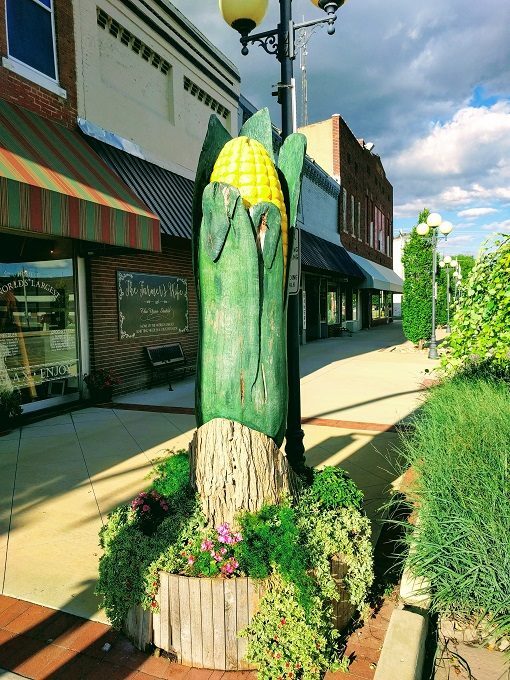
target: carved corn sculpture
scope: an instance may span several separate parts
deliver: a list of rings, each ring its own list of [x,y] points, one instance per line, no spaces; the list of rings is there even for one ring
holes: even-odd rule
[[[196,177],[193,214],[194,260],[199,306],[199,348],[197,372],[196,405],[198,427],[215,418],[231,419],[270,436],[279,447],[284,435],[288,400],[286,346],[286,316],[288,247],[291,241],[296,218],[305,148],[305,137],[296,133],[287,138],[280,151],[277,166],[273,155],[271,123],[267,109],[262,109],[245,123],[238,138],[232,139],[216,117],[212,116],[200,159]]]

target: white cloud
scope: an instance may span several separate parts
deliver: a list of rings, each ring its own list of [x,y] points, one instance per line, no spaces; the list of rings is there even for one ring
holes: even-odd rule
[[[493,222],[489,224],[481,226],[482,230],[498,233],[510,233],[510,219],[508,219],[498,222]]]
[[[494,208],[483,208],[471,208],[459,211],[458,216],[463,218],[470,219],[475,219],[482,216],[498,212],[498,210]]]
[[[449,237],[447,243],[450,246],[454,246],[458,244],[465,243],[470,243],[474,241],[476,237],[474,236],[476,235],[469,235],[465,234],[463,235]]]
[[[394,162],[395,169],[399,172],[446,178],[462,175],[470,177],[483,170],[485,174],[496,167],[505,173],[509,169],[510,145],[510,102],[501,101],[490,107],[462,107],[447,123],[436,123],[427,135],[417,139],[397,156]]]

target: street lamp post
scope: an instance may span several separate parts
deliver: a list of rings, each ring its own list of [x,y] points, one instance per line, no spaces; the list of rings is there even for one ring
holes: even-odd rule
[[[453,276],[455,280],[455,299],[457,303],[460,296],[460,285],[462,280],[461,267],[459,262],[455,259],[455,271],[453,272]]]
[[[437,245],[439,238],[438,229],[446,240],[448,234],[452,231],[453,226],[450,222],[444,221],[439,213],[430,213],[425,223],[420,223],[416,228],[417,233],[422,236],[427,236],[432,229],[432,247],[433,253],[432,276],[432,326],[428,357],[430,359],[438,359],[436,332],[436,280],[437,258]]]
[[[446,293],[447,317],[447,328],[446,326],[447,333],[451,333],[450,322],[450,269],[454,268],[453,262],[456,262],[456,260],[452,260],[451,256],[447,255],[438,263],[440,267],[445,269],[447,278]]]
[[[276,29],[270,30],[255,34],[250,34],[264,17],[268,4],[268,0],[218,0],[222,15],[227,23],[241,34],[242,54],[248,55],[248,44],[258,43],[269,54],[275,55],[280,64],[280,81],[277,85],[278,102],[281,106],[281,136],[283,141],[294,131],[293,100],[293,62],[295,58],[295,37],[298,30],[311,26],[326,23],[328,27],[328,34],[332,35],[335,31],[336,11],[343,5],[345,0],[311,0],[312,3],[325,11],[327,17],[295,24],[292,18],[292,0],[279,0],[280,14],[280,21]],[[303,470],[305,463],[304,446],[303,442],[304,434],[301,425],[300,377],[299,360],[300,347],[299,332],[299,295],[290,295],[288,300],[287,315],[287,344],[289,397],[285,449],[290,465],[297,471]],[[296,236],[294,228],[289,239],[289,253],[292,253],[292,241]]]

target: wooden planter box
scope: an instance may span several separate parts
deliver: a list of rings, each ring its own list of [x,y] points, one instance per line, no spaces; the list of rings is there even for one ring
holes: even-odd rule
[[[238,633],[246,627],[256,613],[265,589],[265,581],[242,577],[230,579],[189,577],[159,571],[160,587],[158,598],[160,613],[153,614],[138,607],[132,608],[128,614],[125,631],[139,649],[145,650],[151,644],[175,655],[179,663],[188,666],[218,670],[246,670],[256,668],[245,660],[247,639],[238,637]],[[340,599],[333,604],[333,626],[341,631],[352,618],[354,608],[343,585],[343,578],[348,570],[340,555],[331,560],[331,572],[340,593]]]
[[[245,628],[258,609],[258,605],[264,593],[264,581],[243,577],[230,579],[190,577],[160,572],[160,587],[158,598],[160,614],[153,614],[136,607],[130,610],[126,623],[126,632],[138,648],[144,649],[151,644],[175,655],[179,663],[192,667],[219,670],[244,670],[256,668],[245,660],[247,640],[238,637],[238,633]]]

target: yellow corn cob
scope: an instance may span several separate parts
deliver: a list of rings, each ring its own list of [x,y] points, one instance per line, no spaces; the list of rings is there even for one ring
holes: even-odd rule
[[[288,230],[286,210],[282,191],[276,168],[263,145],[255,140],[245,136],[241,136],[231,140],[224,146],[219,155],[214,166],[210,181],[230,184],[238,189],[245,205],[248,208],[262,202],[270,202],[279,208],[281,215],[281,222],[284,268],[286,272],[288,241]]]

